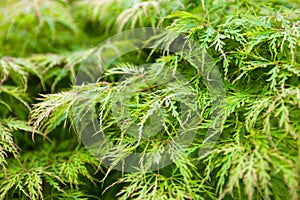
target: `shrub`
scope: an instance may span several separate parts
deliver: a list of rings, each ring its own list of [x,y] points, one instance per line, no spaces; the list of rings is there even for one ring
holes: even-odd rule
[[[274,0],[220,1],[214,0],[198,1],[180,0],[176,1],[80,0],[51,0],[17,1],[7,0],[1,5],[0,42],[2,57],[0,61],[0,161],[0,199],[167,199],[299,199],[300,124],[300,81],[300,9],[297,1]],[[82,65],[87,62],[99,43],[119,32],[145,26],[160,27],[170,31],[175,35],[162,34],[157,38],[149,38],[152,45],[152,50],[145,49],[127,54],[115,60],[96,83],[76,86],[76,76]],[[88,109],[95,109],[100,128],[115,146],[107,152],[100,152],[100,160],[93,156],[81,142],[76,125]],[[215,76],[211,70],[206,78],[192,60],[202,60],[202,54],[189,53],[180,48],[173,54],[170,48],[176,48],[177,42],[181,40],[184,35],[186,44],[197,43],[212,60],[204,66],[215,65],[221,74],[226,97],[222,105],[224,116],[211,116],[218,109],[213,106],[218,95],[211,92],[210,78]],[[151,170],[151,164],[158,163],[164,154],[162,146],[172,144],[186,118],[191,119],[196,132],[195,138],[189,147],[184,147],[184,141],[167,150],[171,164],[161,169]],[[131,172],[115,170],[116,166],[121,166],[129,153],[139,153],[148,157],[150,164],[140,160],[141,164]],[[133,93],[125,105],[130,117],[123,113],[113,113],[115,103],[124,99],[119,93],[129,85],[139,85],[141,89]],[[155,81],[147,84],[143,81],[146,76],[150,80],[164,80],[164,73],[180,73],[186,82],[171,82],[167,87],[157,86]],[[213,121],[221,123],[219,137],[213,147],[203,145],[207,131],[213,126]],[[150,124],[154,128],[158,123],[163,125],[158,135],[142,128]],[[161,67],[148,72],[142,66],[151,62]],[[185,96],[194,95],[193,100],[179,103],[177,98],[181,95]],[[75,92],[85,99],[78,106],[74,101]],[[151,116],[163,116],[161,121],[151,121]],[[104,60],[110,57],[109,53],[101,55]],[[210,149],[203,154],[198,153],[205,148]],[[109,167],[106,163],[107,159],[113,163]],[[181,112],[184,106],[188,114]],[[196,109],[198,116],[191,115]],[[155,113],[162,108],[164,113]],[[149,134],[150,139],[141,136]],[[136,135],[128,134],[129,129]]]

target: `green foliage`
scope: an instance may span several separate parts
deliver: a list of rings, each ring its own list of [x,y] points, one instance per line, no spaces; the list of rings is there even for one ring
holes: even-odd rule
[[[174,1],[155,0],[151,1],[135,0],[25,0],[19,1],[7,0],[1,5],[0,25],[0,84],[0,199],[211,199],[299,199],[300,158],[300,9],[298,1],[276,0],[261,1],[253,0],[240,1],[234,0],[228,1],[206,0],[197,1],[183,0]],[[93,52],[95,45],[117,32],[145,26],[162,27],[173,31],[173,36],[163,34],[154,39],[152,51],[133,52],[116,60],[96,83],[73,87],[80,64]],[[225,122],[218,141],[212,149],[199,157],[198,153],[201,148],[207,148],[203,143],[205,135],[211,126],[215,95],[210,92],[212,85],[207,84],[208,77],[204,77],[183,49],[175,53],[160,51],[158,47],[170,48],[181,34],[186,36],[188,44],[197,41],[205,53],[209,54],[222,75],[226,92],[225,115]],[[100,152],[98,161],[81,143],[75,126],[85,115],[88,109],[95,110],[101,131],[115,146],[109,151]],[[129,153],[140,153],[142,166],[133,166],[135,172],[116,172],[113,167],[122,165]],[[196,137],[187,149],[184,142],[170,143],[177,139],[177,134],[182,127],[187,133],[196,129]],[[156,80],[164,81],[166,74],[174,74],[179,72],[185,79],[157,86]],[[172,164],[159,170],[152,171],[151,166],[158,163],[163,154],[168,154]],[[152,61],[157,65],[152,71],[137,65]],[[116,112],[116,102],[128,102]],[[194,129],[189,129],[184,119],[190,119]],[[139,90],[125,90],[132,85],[139,86]],[[162,127],[159,134],[152,133],[157,126]],[[197,97],[192,100],[181,101],[191,95]],[[105,165],[105,160],[112,160],[112,166]],[[119,94],[130,93],[129,99]],[[183,107],[187,108],[187,114],[180,112]],[[101,54],[103,60],[110,55]],[[197,110],[197,117],[190,114]],[[203,59],[199,53],[198,60]],[[165,150],[162,146],[170,146]],[[154,81],[144,82],[145,79]]]
[[[54,51],[58,48],[71,49],[74,40],[79,31],[70,12],[66,6],[67,4],[60,1],[23,0],[7,3],[7,4],[1,13],[1,38],[2,54],[7,53],[10,55],[27,55],[34,52],[44,53],[50,50]]]
[[[89,153],[83,150],[76,150],[60,152],[56,152],[53,145],[45,145],[37,152],[33,153],[29,151],[21,156],[20,161],[15,160],[11,160],[9,164],[10,164],[5,174],[1,174],[1,179],[0,183],[1,187],[0,191],[1,195],[1,199],[11,199],[15,198],[26,199],[51,199],[64,198],[85,199],[90,196],[82,190],[78,191],[71,191],[88,180],[94,183],[94,179],[87,168],[87,165],[97,166],[97,160],[90,157]],[[21,166],[19,162],[23,164]]]

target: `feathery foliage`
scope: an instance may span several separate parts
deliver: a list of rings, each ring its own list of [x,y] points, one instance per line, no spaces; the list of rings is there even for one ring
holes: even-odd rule
[[[0,102],[0,199],[222,199],[299,199],[300,159],[300,9],[298,0],[237,1],[201,0],[165,0],[32,0],[5,0],[0,7]],[[115,60],[96,83],[74,86],[80,65],[88,60],[98,43],[119,32],[145,26],[165,28],[175,34],[162,34],[155,38],[149,38],[153,48],[130,53]],[[180,35],[185,37],[186,44],[196,43],[200,45],[203,52],[211,57],[211,65],[216,66],[221,73],[226,95],[223,106],[225,116],[216,116],[217,121],[224,121],[218,141],[212,148],[204,144],[206,134],[212,125],[216,95],[211,92],[212,86],[207,83],[210,77],[205,77],[189,56],[195,56],[183,49],[171,53]],[[103,142],[101,151],[91,145],[87,151],[80,140],[81,130],[76,129],[76,124],[86,125],[83,119],[95,110],[98,128],[110,143]],[[128,167],[129,154],[139,153],[138,162]],[[154,171],[152,166],[160,166],[162,158],[170,161],[170,165]],[[180,137],[179,131],[187,138],[195,131],[195,136],[190,145]],[[168,77],[177,73],[182,76],[178,81]],[[99,59],[105,59],[111,55],[103,53]],[[204,154],[199,154],[200,149],[210,149]],[[86,70],[86,74],[91,77],[93,72]],[[109,44],[112,49],[122,48]],[[196,59],[202,60],[200,53]],[[147,68],[152,61],[153,67]]]

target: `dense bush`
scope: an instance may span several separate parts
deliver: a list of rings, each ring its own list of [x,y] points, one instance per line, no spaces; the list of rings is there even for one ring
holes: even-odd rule
[[[298,0],[269,0],[265,1],[249,0],[198,0],[156,0],[150,1],[132,0],[6,0],[1,3],[0,16],[0,199],[220,199],[298,199],[300,194],[299,185],[300,165],[300,8]],[[102,159],[96,159],[81,143],[74,124],[77,120],[72,109],[74,92],[82,92],[87,102],[81,106],[89,106],[94,91],[100,92],[93,101],[96,105],[98,118],[107,137],[118,147],[118,151],[107,152],[106,158],[114,159],[116,165],[122,163],[128,152],[154,152],[151,159],[154,163],[159,158],[161,145],[173,140],[182,122],[177,102],[171,95],[194,94],[198,98],[187,108],[198,110],[200,115],[196,125],[198,134],[187,151],[182,152],[179,146],[171,150],[173,164],[159,170],[150,171],[146,166],[133,172],[122,172],[104,164]],[[183,75],[191,87],[180,85],[162,88],[151,85],[137,92],[130,102],[134,109],[129,112],[139,125],[143,126],[159,104],[164,105],[166,112],[162,132],[149,140],[124,133],[116,125],[116,117],[110,114],[115,96],[124,86],[142,81],[138,75],[146,75],[137,65],[151,62]],[[98,44],[118,32],[146,26],[163,27],[177,34],[172,37],[165,35],[155,42],[151,51],[134,52],[115,61],[98,82],[80,87],[74,86],[77,72]],[[198,152],[202,147],[206,132],[211,127],[214,97],[210,92],[209,87],[194,64],[180,53],[159,52],[158,45],[168,49],[181,33],[188,41],[197,41],[204,52],[208,54],[221,73],[226,93],[225,116],[219,140],[211,150],[199,157]],[[126,80],[120,79],[120,75],[131,75]],[[159,77],[155,73],[149,75]]]

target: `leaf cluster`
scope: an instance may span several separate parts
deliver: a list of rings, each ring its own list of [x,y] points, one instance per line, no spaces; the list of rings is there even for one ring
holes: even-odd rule
[[[92,199],[96,198],[149,199],[298,199],[300,194],[299,186],[300,174],[299,162],[300,158],[300,55],[300,9],[297,1],[277,0],[260,1],[254,0],[241,1],[233,0],[229,1],[207,0],[196,1],[184,0],[172,1],[155,0],[151,1],[121,0],[33,0],[12,1],[6,0],[0,10],[0,55],[4,56],[0,60],[0,164],[3,169],[0,173],[0,199]],[[161,34],[147,41],[153,44],[152,51],[133,52],[114,61],[96,83],[74,86],[79,68],[95,50],[94,45],[117,32],[144,26],[152,26],[164,28],[175,34]],[[96,130],[90,134],[103,134],[106,138],[99,153],[99,145],[85,150],[78,137],[88,125],[87,120],[96,120]],[[199,44],[202,53],[180,49],[175,52],[170,52],[183,35],[187,45]],[[217,126],[219,139],[213,147],[205,143],[205,136],[212,126]],[[133,153],[139,153],[138,161],[128,169],[128,156]],[[211,117],[218,108],[215,103],[225,91],[226,96],[218,107],[225,111]],[[208,82],[212,78],[222,80],[224,89]],[[173,163],[158,170],[152,170],[153,166],[162,165],[164,159]],[[129,44],[106,44],[110,49],[120,49]],[[190,138],[195,131],[195,138],[190,146],[182,138]],[[112,52],[103,52],[98,60],[106,60]],[[155,64],[149,69],[142,64],[151,62]],[[216,66],[222,77],[212,70],[211,66]],[[94,72],[86,69],[86,75],[92,77]],[[182,75],[179,80],[173,80],[177,72]],[[76,124],[82,125],[82,130],[76,129]],[[122,174],[113,170],[120,167]],[[210,149],[201,155],[201,149]],[[210,55],[207,61],[203,55]],[[88,118],[91,112],[94,119]]]

